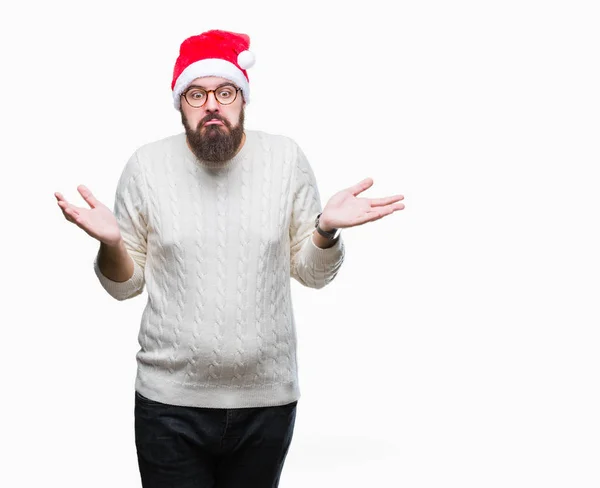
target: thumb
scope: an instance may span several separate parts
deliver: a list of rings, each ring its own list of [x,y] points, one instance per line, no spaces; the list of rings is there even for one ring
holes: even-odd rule
[[[348,192],[349,191],[355,196],[369,188],[373,185],[373,179],[369,177],[364,179],[360,182],[348,188]]]
[[[95,198],[91,192],[86,186],[82,184],[77,187],[77,189],[86,202],[90,205],[91,208],[95,208],[100,202]]]

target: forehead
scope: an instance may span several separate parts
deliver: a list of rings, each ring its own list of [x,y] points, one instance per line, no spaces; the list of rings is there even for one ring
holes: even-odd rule
[[[204,77],[195,78],[189,85],[199,86],[208,89],[213,89],[222,84],[227,83],[236,86],[233,82],[225,78],[213,76],[208,76]]]

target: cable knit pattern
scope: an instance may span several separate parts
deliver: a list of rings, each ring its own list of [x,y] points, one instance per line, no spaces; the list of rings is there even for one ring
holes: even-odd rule
[[[144,334],[155,342],[154,346],[141,347],[145,353],[143,358],[138,352],[138,360],[155,367],[165,367],[165,358],[160,356],[161,352],[165,353],[168,342],[164,337],[164,328],[165,316],[168,303],[167,301],[169,294],[160,292],[168,289],[167,276],[167,262],[165,249],[161,249],[156,255],[155,259],[150,263],[153,280],[148,283],[149,300],[148,304],[150,309],[147,320],[147,327],[142,328]],[[145,168],[147,181],[152,181],[153,191],[148,191],[148,201],[149,211],[153,221],[152,235],[157,242],[164,241],[164,236],[162,220],[159,210],[159,196],[155,186],[159,181],[152,165]],[[139,161],[139,155],[134,155]],[[116,198],[120,198],[118,192]],[[164,205],[167,202],[160,202]]]
[[[226,227],[227,223],[227,187],[225,179],[229,173],[226,171],[224,175],[219,175],[215,180],[217,191],[217,252],[216,295],[216,313],[214,330],[213,355],[214,359],[209,368],[210,377],[211,383],[218,384],[222,375],[222,353],[224,334],[226,307],[226,257],[227,231]]]
[[[246,303],[248,294],[248,270],[250,255],[250,239],[249,226],[251,213],[250,209],[251,199],[251,190],[250,181],[252,172],[252,168],[250,163],[247,159],[242,162],[242,175],[240,192],[241,196],[240,207],[239,256],[237,272],[236,317],[236,343],[235,360],[232,378],[231,379],[231,386],[241,386],[245,378],[246,362],[244,358],[246,354],[245,345],[246,340],[245,325],[247,317],[247,307]]]
[[[255,379],[255,385],[259,383],[266,385],[268,378],[266,373],[267,363],[267,353],[266,348],[267,310],[265,310],[265,301],[267,297],[267,289],[268,267],[272,264],[269,262],[270,254],[269,242],[271,227],[271,181],[272,183],[270,148],[265,138],[261,136],[260,141],[262,151],[265,155],[263,171],[261,208],[260,212],[261,220],[261,232],[262,238],[260,244],[260,248],[258,268],[258,279],[256,285],[256,319],[257,333],[259,345],[258,357],[259,365]]]
[[[185,265],[183,248],[181,242],[174,240],[172,248],[172,258],[171,271],[174,276],[173,282],[174,284],[173,297],[175,310],[174,312],[173,335],[171,351],[169,358],[169,371],[173,373],[174,364],[178,361],[177,355],[179,351],[181,343],[181,329],[183,322],[184,297],[187,286],[187,276],[184,272]],[[166,166],[167,170],[167,182],[169,193],[169,202],[172,227],[173,233],[176,236],[180,234],[180,205],[178,201],[178,188],[173,166],[176,163],[170,158]]]
[[[289,262],[286,266],[285,260],[289,260],[289,243],[285,246],[278,246],[275,258],[275,270],[282,269],[287,270],[287,274],[275,273],[270,292],[271,306],[271,319],[274,327],[273,331],[276,348],[276,358],[273,366],[274,382],[283,381],[290,381],[289,366],[292,362],[289,353],[290,324],[285,291],[286,287],[282,280],[288,280],[289,272]],[[289,239],[288,227],[290,222],[287,216],[289,214],[291,198],[290,191],[292,165],[280,166],[283,173],[279,181],[281,181],[283,190],[279,192],[280,198],[278,204],[279,213],[277,220],[278,234],[284,236]],[[281,155],[288,160],[292,160],[287,147],[288,153]]]
[[[187,355],[187,362],[185,382],[190,383],[199,382],[201,377],[199,363],[201,350],[200,345],[203,339],[202,334],[202,325],[205,321],[206,296],[203,286],[206,282],[208,274],[205,265],[204,241],[206,233],[202,226],[196,225],[192,228],[193,233],[194,247],[192,252],[195,259],[195,292],[193,295],[193,315],[191,327],[191,339],[189,342],[189,347],[190,351]],[[202,222],[204,210],[201,203],[202,193],[200,186],[197,181],[197,174],[198,168],[193,165],[187,165],[188,172],[189,190],[192,195],[192,211],[195,222]]]
[[[246,131],[246,141],[237,155],[220,168],[196,159],[187,146],[183,133],[140,147],[127,163],[117,185],[114,210],[126,248],[134,260],[134,274],[126,282],[114,282],[102,274],[95,259],[94,269],[102,287],[118,301],[139,296],[146,286],[148,300],[141,318],[136,389],[149,398],[169,404],[216,408],[241,408],[282,405],[299,399],[295,321],[292,310],[290,277],[307,287],[317,289],[329,284],[338,273],[345,254],[343,235],[331,248],[319,249],[312,239],[315,217],[322,209],[315,176],[304,154],[292,139],[259,131]]]

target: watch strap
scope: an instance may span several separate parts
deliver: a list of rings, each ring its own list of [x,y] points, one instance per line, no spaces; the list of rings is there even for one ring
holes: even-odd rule
[[[318,233],[324,237],[329,239],[333,239],[337,237],[338,234],[339,236],[339,229],[335,229],[334,228],[332,232],[329,232],[325,231],[319,227],[319,221],[321,214],[320,212],[315,221],[315,226]]]

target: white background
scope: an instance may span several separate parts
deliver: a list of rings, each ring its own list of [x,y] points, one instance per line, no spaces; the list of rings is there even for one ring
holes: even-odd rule
[[[77,205],[86,205],[75,189],[82,182],[104,203],[112,205],[117,180],[130,154],[140,145],[181,131],[179,115],[171,105],[170,78],[181,40],[214,27],[248,33],[258,62],[249,72],[253,99],[247,110],[247,127],[291,136],[303,147],[317,175],[323,206],[332,194],[369,176],[375,181],[365,198],[404,193],[406,209],[373,223],[345,230],[347,259],[335,281],[321,291],[292,286],[298,328],[301,397],[294,436],[279,486],[443,488],[600,487],[599,296],[600,258],[598,173],[600,116],[599,23],[597,1],[416,1],[393,4],[379,0],[359,3],[303,0],[296,2],[25,2],[3,8],[0,14],[2,174],[2,319],[1,486],[140,487],[133,433],[133,391],[139,320],[147,295],[117,303],[98,285],[92,266],[98,243],[64,218],[52,193],[59,191]]]

